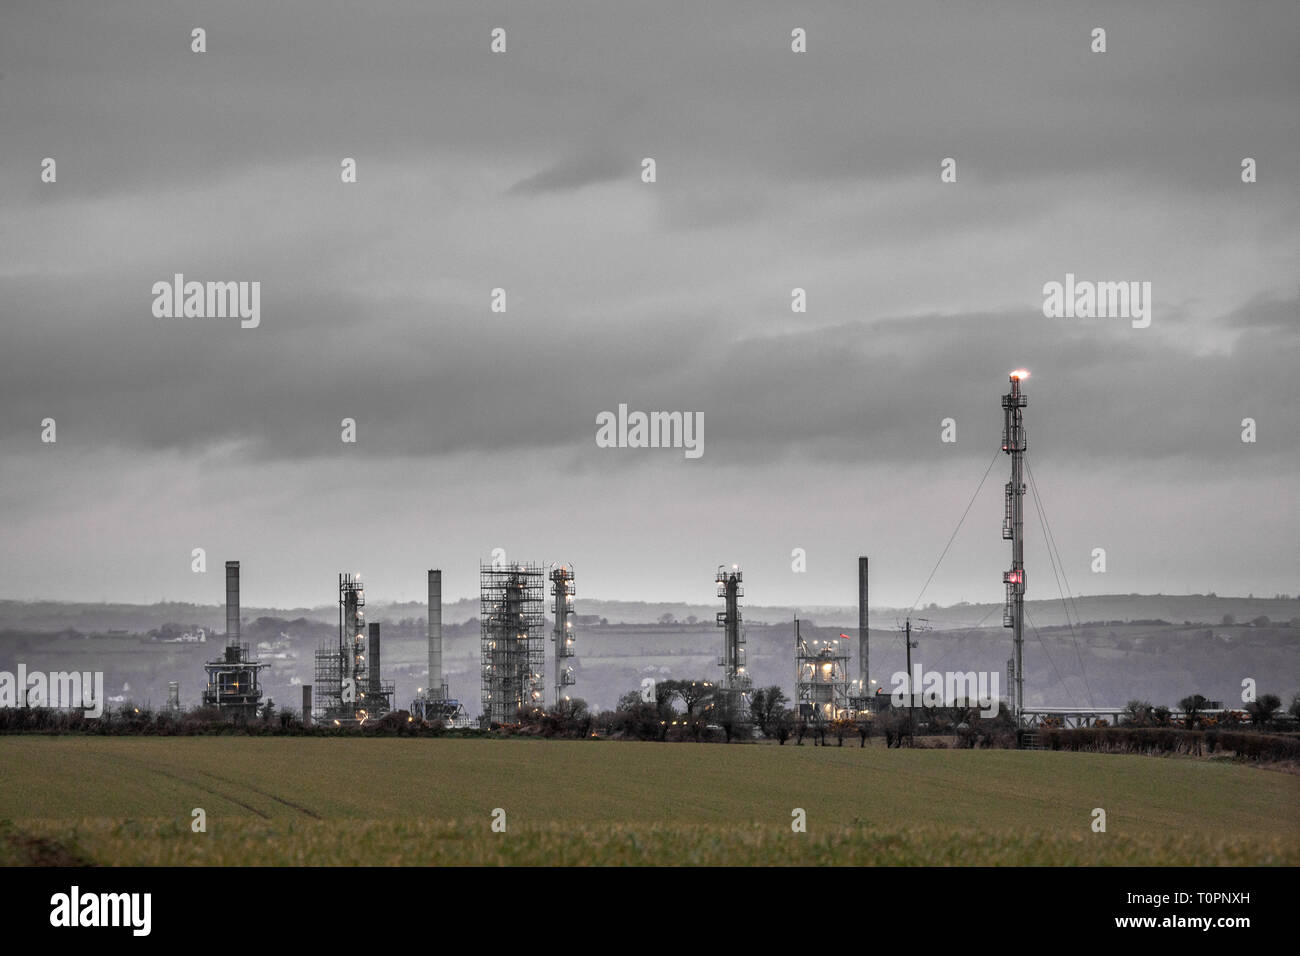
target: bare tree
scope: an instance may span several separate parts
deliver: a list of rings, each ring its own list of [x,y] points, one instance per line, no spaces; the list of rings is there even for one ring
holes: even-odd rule
[[[751,696],[750,710],[752,718],[762,734],[769,738],[775,736],[779,716],[785,711],[784,705],[788,699],[781,688],[775,684],[769,687],[756,689]]]
[[[1250,716],[1253,723],[1259,726],[1264,726],[1272,722],[1276,713],[1281,707],[1281,700],[1277,695],[1265,694],[1258,697],[1256,701],[1246,705],[1246,709]]]

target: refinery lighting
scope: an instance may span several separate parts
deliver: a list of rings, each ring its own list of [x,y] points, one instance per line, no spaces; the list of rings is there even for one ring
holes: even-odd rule
[[[1023,369],[1018,369],[1010,373],[1010,378],[1016,380],[1023,380],[1030,377],[1030,371]]]

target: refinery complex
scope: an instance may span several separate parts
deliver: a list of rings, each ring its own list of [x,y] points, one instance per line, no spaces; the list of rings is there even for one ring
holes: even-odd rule
[[[480,565],[481,692],[478,722],[485,727],[513,722],[522,714],[560,706],[574,687],[578,636],[575,632],[576,573],[572,564],[494,563]],[[473,721],[461,701],[451,697],[443,665],[442,572],[427,570],[427,682],[405,706],[395,700],[394,682],[384,679],[381,624],[366,621],[365,589],[359,572],[338,574],[338,638],[315,650],[313,683],[302,687],[303,721],[354,727],[404,708],[412,718],[465,727]],[[849,634],[829,639],[804,639],[797,618],[793,623],[794,702],[799,718],[817,722],[859,717],[889,702],[869,674],[868,557],[858,559],[858,626],[855,676]],[[1003,421],[1001,450],[1010,458],[1010,480],[1006,483],[1002,536],[1011,542],[1011,567],[1001,575],[1005,587],[1004,626],[1012,632],[1012,655],[1007,664],[1008,708],[1021,724],[1033,724],[1035,717],[1024,708],[1023,665],[1025,574],[1023,540],[1024,456],[1027,444],[1022,414],[1027,402],[1021,386],[1029,372],[1018,370],[1010,374],[1010,391],[1002,397]],[[240,641],[240,563],[226,561],[226,644],[219,659],[207,662],[202,703],[236,719],[256,716],[261,705],[260,671],[268,665],[251,658],[249,645]],[[722,634],[715,712],[741,722],[747,719],[753,687],[747,668],[741,599],[744,595],[744,571],[736,564],[718,566],[714,582],[721,605],[715,620]],[[171,682],[168,707],[178,708],[176,682]],[[545,610],[549,598],[551,632],[547,640]]]

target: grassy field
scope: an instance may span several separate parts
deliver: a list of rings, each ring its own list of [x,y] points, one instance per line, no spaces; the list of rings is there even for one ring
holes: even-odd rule
[[[1300,864],[1300,777],[1220,761],[1046,752],[865,749],[524,740],[240,738],[118,738],[9,736],[0,740],[0,863],[195,864],[855,864],[1189,865]],[[206,811],[206,833],[191,832],[192,809]],[[807,833],[791,831],[793,809],[806,810]],[[1093,808],[1106,810],[1106,833],[1092,832]],[[506,832],[492,832],[493,810],[505,810]]]

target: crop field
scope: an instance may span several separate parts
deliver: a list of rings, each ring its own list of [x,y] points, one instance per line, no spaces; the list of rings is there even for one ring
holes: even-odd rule
[[[131,738],[8,736],[0,739],[0,863],[133,865],[780,864],[1235,865],[1300,864],[1300,777],[1223,761],[1076,753],[599,742],[545,740],[258,738]],[[1094,807],[1106,810],[1106,832],[1093,832]],[[791,829],[796,808],[806,813],[806,833]],[[205,832],[193,830],[194,810],[203,810]]]

